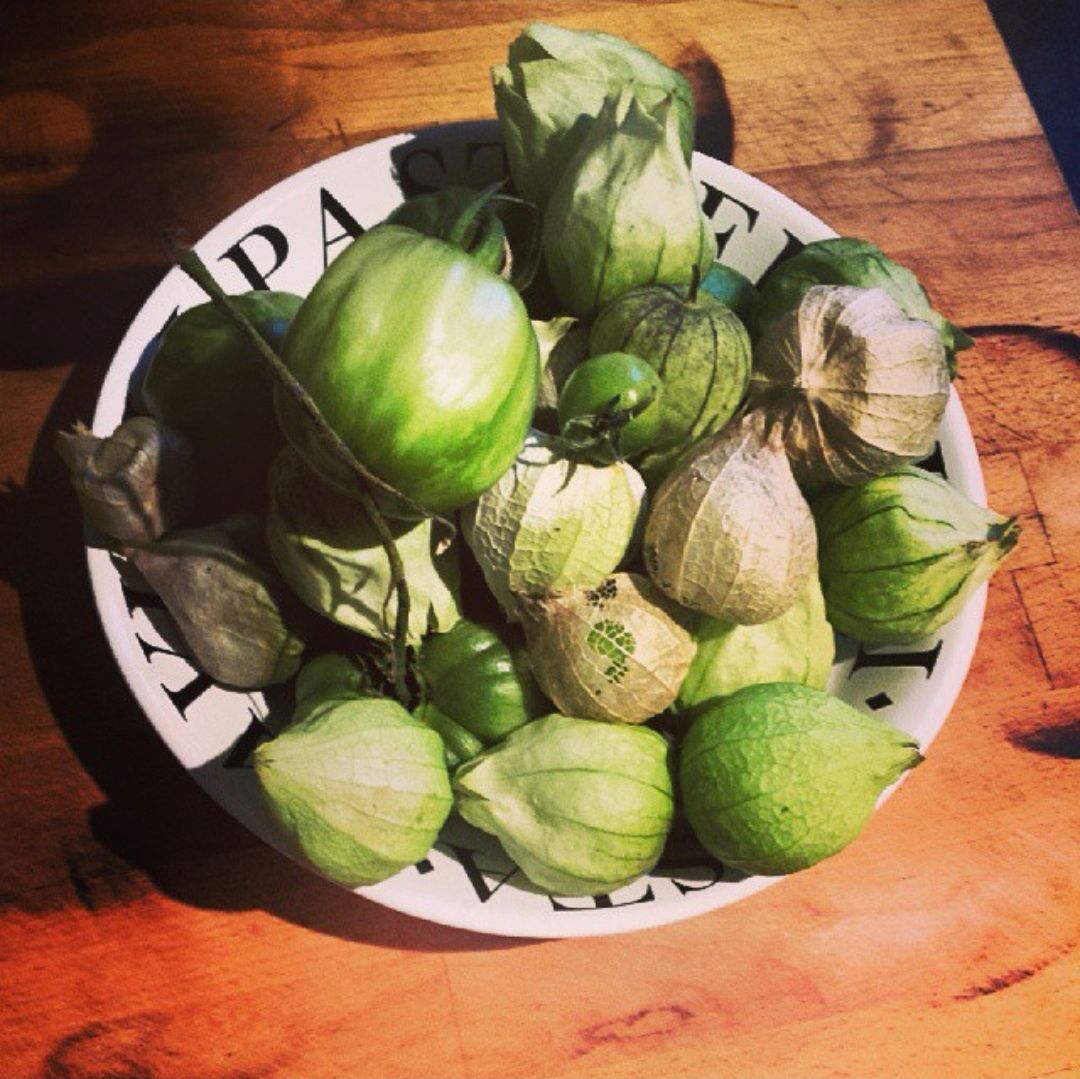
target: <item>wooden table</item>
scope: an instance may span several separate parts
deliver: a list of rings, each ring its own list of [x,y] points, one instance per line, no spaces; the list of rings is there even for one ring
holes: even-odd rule
[[[3,776],[0,793],[0,1075],[61,1077],[568,1076],[1034,1076],[1078,1074],[1077,854],[1080,735],[1080,434],[1080,223],[1000,40],[979,0],[628,3],[510,2],[123,3],[8,4],[0,18],[0,478],[0,651]],[[1023,540],[991,587],[984,632],[966,687],[927,760],[849,851],[731,908],[629,937],[533,943],[475,936],[398,915],[323,882],[252,839],[193,784],[143,720],[110,659],[89,598],[73,498],[50,445],[55,429],[89,413],[118,338],[167,265],[158,239],[166,226],[197,235],[281,176],[382,133],[493,113],[485,71],[530,17],[622,32],[688,72],[700,96],[705,149],[723,149],[726,110],[734,117],[733,161],[800,201],[842,232],[868,236],[917,271],[943,309],[979,341],[962,359],[960,390],[980,448],[992,506],[1023,518]]]

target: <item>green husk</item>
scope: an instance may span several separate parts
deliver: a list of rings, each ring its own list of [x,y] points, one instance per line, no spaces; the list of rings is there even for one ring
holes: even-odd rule
[[[715,235],[700,208],[700,194],[678,143],[678,120],[673,101],[668,97],[646,110],[628,87],[619,95],[610,97],[553,191],[546,208],[542,236],[545,264],[556,292],[566,311],[586,318],[630,288],[660,282],[686,286],[706,273],[716,253]]]
[[[954,618],[971,594],[994,573],[1018,540],[1019,528],[1014,518],[1007,518],[971,502],[942,479],[917,467],[907,467],[841,492],[832,491],[812,503],[819,536],[822,584],[829,620],[842,633],[868,643],[912,644],[929,635]]]
[[[792,682],[824,689],[830,675],[835,649],[833,629],[826,619],[824,600],[817,575],[813,573],[791,607],[776,618],[760,624],[747,626],[702,616],[692,631],[697,651],[679,691],[677,709],[694,714],[748,685],[773,682]]]
[[[636,464],[653,491],[692,446],[723,427],[734,414],[747,389],[751,364],[751,344],[744,325],[728,306],[706,293],[668,285],[652,285],[628,290],[603,309],[592,325],[589,341],[592,354],[623,350],[643,358],[659,372],[663,387],[660,429],[652,445]]]
[[[351,888],[379,883],[427,855],[449,813],[453,801],[440,736],[416,720],[399,703],[385,699],[356,697],[334,700],[310,711],[278,736],[255,749],[254,768],[275,819],[304,858],[326,876]]]
[[[534,21],[510,44],[507,64],[492,68],[495,105],[506,147],[510,171],[519,193],[542,208],[610,95],[628,86],[647,109],[670,95],[676,104],[679,145],[685,160],[689,161],[694,139],[694,100],[688,80],[646,51],[618,37],[596,31],[576,30]]]
[[[270,506],[266,523],[267,544],[278,571],[302,600],[319,614],[369,637],[388,641],[392,637],[398,597],[388,594],[391,578],[390,563],[383,543],[359,502],[325,485],[290,447],[276,458],[270,475]],[[457,546],[451,544],[441,551],[432,518],[416,521],[393,520],[386,522],[399,552],[410,596],[407,639],[416,644],[426,632],[449,630],[461,616]]]
[[[469,823],[495,836],[533,883],[558,895],[574,896],[604,894],[629,883],[652,868],[659,859],[673,816],[673,797],[666,740],[652,729],[617,726],[552,714],[520,728],[499,745],[460,767],[453,778],[457,809]]]
[[[872,715],[860,713],[839,699],[808,686],[785,683],[751,685],[713,705],[695,720],[684,740],[680,751],[679,784],[685,815],[702,846],[727,866],[751,874],[777,875],[801,870],[843,849],[858,836],[883,789],[922,760],[915,738]]]

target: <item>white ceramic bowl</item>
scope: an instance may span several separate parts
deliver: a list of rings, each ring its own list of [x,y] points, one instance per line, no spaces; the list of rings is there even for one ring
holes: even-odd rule
[[[324,268],[358,229],[378,223],[405,195],[455,182],[481,187],[504,174],[504,157],[494,123],[453,125],[385,138],[332,157],[279,183],[231,214],[195,246],[227,292],[245,291],[265,280],[274,288],[306,294]],[[393,909],[441,923],[485,933],[526,937],[556,937],[618,933],[679,920],[731,903],[771,884],[776,878],[742,877],[704,859],[662,864],[647,877],[606,897],[568,899],[549,896],[528,883],[494,840],[452,817],[428,859],[358,893]],[[123,589],[116,567],[107,552],[91,547],[88,556],[97,606],[115,659],[148,718],[183,766],[228,811],[269,844],[284,849],[263,804],[250,761],[251,748],[287,718],[290,696],[226,691],[198,673],[183,655],[166,613]],[[936,735],[961,688],[979,632],[985,600],[984,587],[946,629],[915,648],[860,648],[840,639],[830,690],[859,709],[874,710],[927,745]],[[722,260],[755,280],[797,244],[836,235],[824,223],[774,189],[728,165],[696,153],[693,164],[705,207],[722,242]],[[97,433],[110,433],[123,417],[129,380],[141,356],[175,311],[204,301],[204,295],[175,268],[152,293],[123,339],[105,379],[92,426]],[[941,428],[938,462],[956,488],[980,504],[986,498],[975,448],[961,405],[954,393]]]

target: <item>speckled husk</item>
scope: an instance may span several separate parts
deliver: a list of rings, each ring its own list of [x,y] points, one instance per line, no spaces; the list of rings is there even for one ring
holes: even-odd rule
[[[563,714],[586,718],[639,724],[663,711],[673,702],[693,658],[694,644],[682,620],[684,615],[646,578],[636,574],[620,573],[608,577],[594,589],[579,588],[555,595],[521,601],[530,663],[540,686]]]
[[[792,605],[815,567],[817,548],[812,514],[793,477],[784,452],[780,426],[771,426],[761,413],[751,413],[690,453],[669,476],[656,495],[645,527],[644,558],[650,575],[662,591],[683,606],[735,623],[756,624],[777,617]]]

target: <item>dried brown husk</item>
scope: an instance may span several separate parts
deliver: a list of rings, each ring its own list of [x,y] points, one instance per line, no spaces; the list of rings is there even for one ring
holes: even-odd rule
[[[286,624],[286,587],[243,551],[232,531],[224,526],[180,530],[150,545],[131,551],[131,560],[168,609],[197,666],[216,681],[238,688],[260,688],[288,680],[298,671],[304,641]]]
[[[194,506],[198,488],[193,449],[186,439],[155,419],[143,415],[123,421],[107,438],[95,435],[80,422],[70,431],[56,433],[56,449],[70,469],[72,482],[87,522],[124,545],[146,545],[183,522]]]
[[[665,710],[675,699],[694,654],[694,644],[683,621],[685,616],[644,576],[620,572],[609,577],[594,588],[578,588],[544,597],[520,600],[529,660],[539,685],[565,716],[639,724]]]
[[[665,594],[684,607],[738,624],[756,624],[778,617],[793,604],[816,565],[816,536],[810,510],[796,483],[784,451],[782,429],[759,412],[748,414],[690,452],[667,478],[655,496],[645,528],[644,559],[651,577]]]
[[[927,456],[932,449],[950,392],[949,372],[941,336],[931,324],[907,316],[884,290],[826,285],[811,287],[793,309],[770,324],[755,347],[748,402],[750,407],[761,407],[784,423],[786,450],[799,483],[833,482],[851,486]]]

